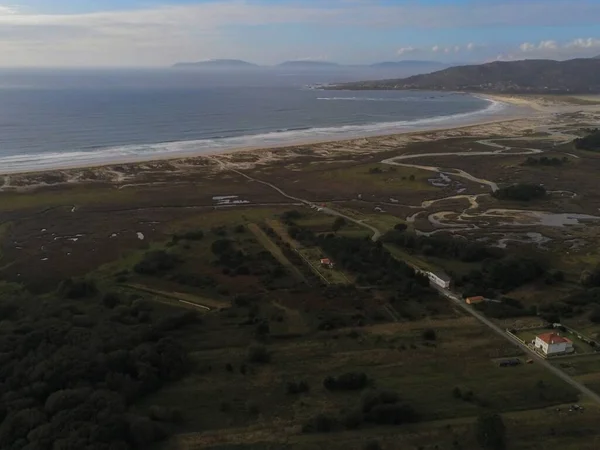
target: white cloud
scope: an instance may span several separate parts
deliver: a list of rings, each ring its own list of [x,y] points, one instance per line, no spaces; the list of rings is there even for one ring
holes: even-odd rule
[[[519,48],[522,52],[528,52],[533,51],[537,48],[536,45],[531,43],[525,42],[520,45]]]
[[[333,34],[338,26],[351,26],[358,30],[410,28],[451,30],[458,27],[546,26],[600,24],[600,3],[596,0],[577,0],[577,7],[573,8],[573,0],[523,0],[516,9],[513,0],[500,0],[493,2],[473,2],[466,6],[457,2],[434,6],[412,1],[396,4],[363,0],[331,0],[324,2],[293,0],[289,2],[266,3],[247,0],[215,0],[194,4],[157,6],[155,2],[167,0],[152,0],[142,9],[73,14],[39,14],[9,6],[0,6],[0,65],[163,65],[182,60],[196,60],[221,57],[250,59],[265,63],[276,62],[282,55],[324,53],[339,56],[339,48],[351,55],[356,53],[351,44],[337,46],[324,39],[318,48],[308,42],[291,43],[270,31],[255,35],[255,27],[266,25],[285,25],[292,24],[311,25]],[[436,45],[422,51],[441,53],[457,51],[450,47]],[[573,48],[589,49],[588,40],[573,43]],[[536,45],[535,51],[561,50]],[[478,46],[469,44],[460,50],[473,51]]]
[[[600,39],[590,38],[579,38],[569,42],[565,46],[566,48],[585,49],[589,49],[600,48]]]
[[[466,49],[469,51],[473,51],[475,48],[475,44],[471,42],[467,44]]]
[[[410,46],[408,47],[403,47],[397,50],[397,55],[400,55],[398,56],[414,53],[419,51],[420,50],[414,47]]]
[[[461,48],[459,47],[461,46],[454,46],[454,52],[457,53],[459,52]]]
[[[592,38],[578,38],[569,42],[561,43],[554,40],[541,40],[538,44],[527,42],[522,43],[519,47],[520,52],[525,54],[530,57],[565,59],[579,57],[593,56],[594,52],[600,51],[600,39]]]

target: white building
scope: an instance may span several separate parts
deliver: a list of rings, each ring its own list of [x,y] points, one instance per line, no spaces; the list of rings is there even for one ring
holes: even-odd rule
[[[450,287],[451,285],[451,279],[448,275],[444,273],[440,273],[426,272],[426,274],[431,282],[436,285],[442,288],[446,289]]]
[[[539,350],[546,355],[551,356],[561,354],[570,353],[574,351],[573,345],[572,341],[556,333],[546,333],[536,337],[534,344],[535,348]]]

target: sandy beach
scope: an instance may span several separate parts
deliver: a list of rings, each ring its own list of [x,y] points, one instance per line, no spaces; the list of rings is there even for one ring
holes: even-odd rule
[[[39,169],[23,171],[4,171],[0,167],[0,191],[27,185],[45,184],[39,178],[44,174],[61,174],[60,178],[70,183],[88,180],[82,173],[93,171],[98,179],[120,181],[128,177],[127,173],[149,170],[159,170],[163,166],[168,165],[181,170],[191,166],[205,165],[216,156],[231,168],[244,169],[285,161],[310,153],[313,157],[327,159],[333,156],[356,155],[400,148],[414,142],[424,142],[457,137],[477,137],[498,136],[515,137],[533,133],[536,129],[564,124],[562,115],[577,113],[590,115],[591,120],[600,109],[600,104],[594,104],[589,98],[580,104],[575,99],[555,97],[537,97],[493,95],[477,95],[490,101],[504,103],[512,106],[491,118],[474,116],[469,121],[452,127],[435,125],[416,131],[404,131],[392,134],[379,134],[333,140],[318,138],[280,145],[227,148],[196,154],[192,152],[142,156],[136,155],[128,159],[108,159],[99,164],[66,163],[57,168],[46,168],[42,165]],[[33,183],[26,182],[27,179],[36,179]]]

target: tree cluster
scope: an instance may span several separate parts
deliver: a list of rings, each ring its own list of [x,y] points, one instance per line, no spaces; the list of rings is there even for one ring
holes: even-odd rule
[[[393,287],[399,295],[405,296],[409,295],[416,296],[430,291],[428,279],[403,262],[396,260],[383,246],[380,242],[376,243],[367,238],[363,239],[341,236],[336,236],[331,234],[316,236],[312,231],[293,226],[288,230],[292,236],[304,243],[318,246],[342,268],[356,275],[357,284],[365,286],[378,286]]]
[[[593,151],[600,151],[600,129],[595,129],[593,130],[588,130],[589,134],[586,136],[581,138],[575,139],[574,144],[577,149]]]
[[[502,253],[497,249],[493,249],[479,243],[442,235],[436,236],[419,236],[414,233],[406,232],[396,229],[385,234],[383,238],[384,242],[394,244],[407,250],[425,255],[449,259],[455,259],[466,262],[472,262],[483,261],[484,259],[496,257]]]
[[[3,325],[0,331],[0,448],[16,450],[51,450],[84,449],[110,450],[144,449],[165,436],[166,429],[159,422],[179,419],[175,412],[154,408],[149,417],[131,413],[128,407],[171,381],[180,378],[189,368],[188,355],[182,347],[165,333],[192,319],[187,314],[154,319],[148,306],[143,301],[125,302],[113,294],[108,298],[109,308],[98,298],[75,304],[58,298],[48,302],[22,294],[17,297],[0,299]]]
[[[134,271],[140,274],[147,275],[161,275],[176,267],[181,262],[177,255],[161,250],[154,250],[146,253],[143,257],[134,267]]]
[[[541,185],[522,183],[520,183],[499,189],[492,194],[494,197],[500,200],[527,201],[535,200],[544,198],[547,194],[546,189]]]
[[[344,391],[361,390],[367,387],[369,380],[366,374],[361,372],[348,372],[337,377],[329,376],[325,378],[323,384],[326,389],[331,391],[342,390]]]
[[[474,270],[460,280],[465,286],[465,296],[482,295],[492,298],[499,292],[507,292],[540,278],[545,272],[544,266],[538,261],[531,258],[510,255],[500,259],[491,259],[485,260],[482,264],[481,269]]]
[[[528,166],[549,166],[556,167],[564,165],[568,162],[568,158],[566,157],[561,158],[555,157],[550,158],[546,156],[543,156],[539,158],[529,157],[527,158],[523,165]]]

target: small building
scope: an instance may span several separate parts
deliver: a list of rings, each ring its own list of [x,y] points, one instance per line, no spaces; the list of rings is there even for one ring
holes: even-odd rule
[[[535,348],[548,356],[553,356],[555,355],[572,353],[574,351],[573,342],[569,339],[561,336],[557,333],[550,332],[536,336],[536,337],[533,343]]]
[[[330,268],[334,268],[334,263],[328,258],[324,258],[320,260],[321,265]]]
[[[472,305],[482,303],[486,301],[486,299],[482,296],[475,296],[471,297],[467,297],[466,299],[466,303],[470,305]]]
[[[435,273],[431,272],[426,272],[426,276],[427,275],[431,283],[432,283],[439,287],[446,289],[451,286],[452,279],[446,274],[442,272]]]

